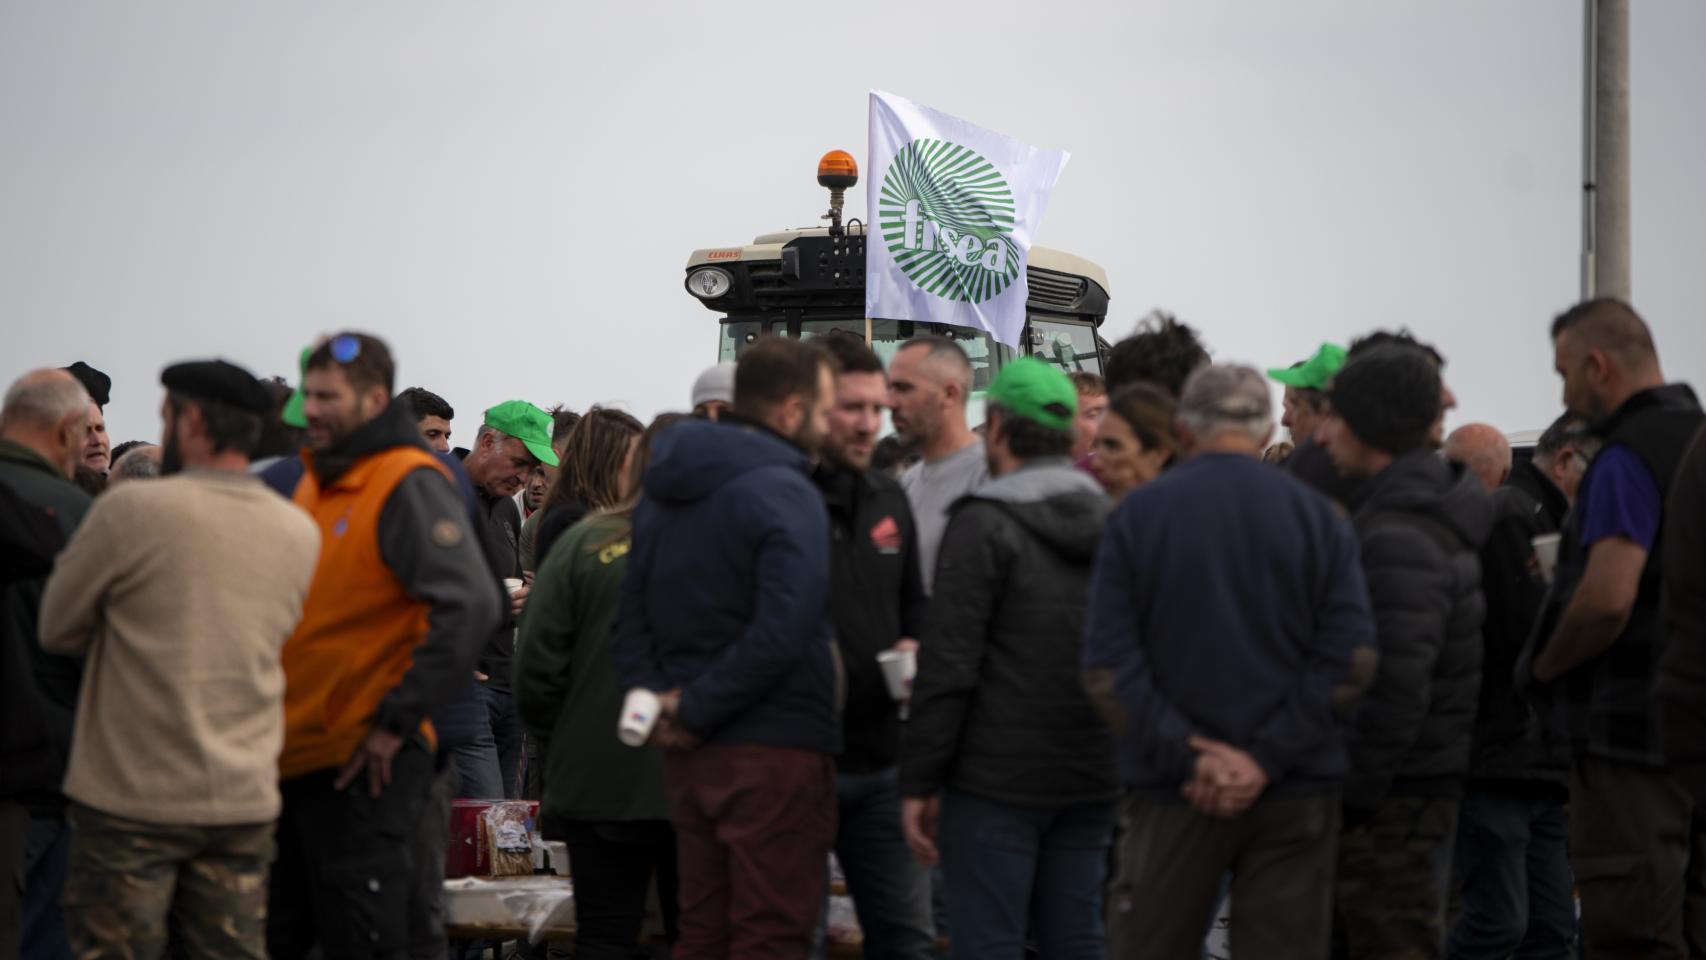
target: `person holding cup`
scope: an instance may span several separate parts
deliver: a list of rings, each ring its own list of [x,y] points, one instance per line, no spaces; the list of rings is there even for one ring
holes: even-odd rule
[[[1502,434],[1484,424],[1461,427],[1448,438],[1446,456],[1465,463],[1491,492],[1494,523],[1480,553],[1486,614],[1482,628],[1482,673],[1469,768],[1458,828],[1455,871],[1461,887],[1462,910],[1448,937],[1452,956],[1565,955],[1577,932],[1567,847],[1569,744],[1560,713],[1531,702],[1515,684],[1516,667],[1536,625],[1556,561],[1559,532],[1572,500],[1579,469],[1555,475],[1557,466],[1582,461],[1579,451],[1587,424],[1566,412],[1539,437],[1532,460],[1511,461]]]
[[[934,950],[929,875],[911,856],[901,829],[898,763],[902,716],[916,669],[917,641],[926,602],[921,574],[916,525],[905,493],[896,480],[872,468],[872,458],[888,397],[888,381],[879,357],[856,335],[832,334],[817,340],[840,364],[827,436],[813,478],[824,498],[830,518],[830,610],[847,679],[846,702],[842,718],[845,749],[838,759],[836,781],[838,824],[835,848],[863,931],[865,957],[921,960]]]
[[[659,437],[645,474],[611,647],[623,689],[643,688],[659,695],[653,742],[665,746],[664,771],[679,865],[680,933],[674,956],[805,956],[822,913],[825,866],[835,835],[834,755],[841,751],[840,673],[828,611],[830,528],[821,496],[808,478],[834,399],[834,365],[828,355],[796,340],[772,335],[749,345],[736,364],[734,406],[716,422],[685,419]]]

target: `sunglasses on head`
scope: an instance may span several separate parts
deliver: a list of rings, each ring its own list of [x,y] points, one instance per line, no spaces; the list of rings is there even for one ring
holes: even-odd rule
[[[351,335],[341,335],[330,340],[330,352],[334,360],[341,364],[345,364],[355,361],[361,354],[361,343],[358,337]]]

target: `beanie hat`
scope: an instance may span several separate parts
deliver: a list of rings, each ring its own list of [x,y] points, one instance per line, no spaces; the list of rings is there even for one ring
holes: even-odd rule
[[[733,403],[736,364],[729,362],[724,362],[707,369],[697,378],[693,386],[691,396],[691,406],[695,408],[703,404],[714,401]]]
[[[1415,347],[1392,345],[1379,347],[1354,356],[1333,378],[1329,395],[1334,410],[1361,442],[1395,456],[1425,446],[1429,430],[1440,413],[1441,385],[1438,369],[1427,353]]]

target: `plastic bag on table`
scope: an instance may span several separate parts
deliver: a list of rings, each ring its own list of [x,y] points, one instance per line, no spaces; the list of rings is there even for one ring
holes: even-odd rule
[[[574,915],[574,902],[572,889],[563,883],[511,891],[500,894],[499,899],[517,922],[528,930],[528,941],[538,943],[547,928],[572,925]]]

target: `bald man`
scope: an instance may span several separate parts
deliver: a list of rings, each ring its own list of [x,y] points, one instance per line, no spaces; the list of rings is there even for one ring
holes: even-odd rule
[[[1470,768],[1459,819],[1454,868],[1461,888],[1462,910],[1449,936],[1447,957],[1567,956],[1576,931],[1566,839],[1569,755],[1566,735],[1514,690],[1515,666],[1537,620],[1547,589],[1535,557],[1534,538],[1558,532],[1569,500],[1539,466],[1565,449],[1568,415],[1547,431],[1533,461],[1513,469],[1510,446],[1498,429],[1473,423],[1453,431],[1443,447],[1448,459],[1465,465],[1492,494],[1495,523],[1480,552],[1485,616],[1482,627],[1482,680],[1471,747]]]
[[[1689,956],[1689,947],[1706,941],[1706,829],[1690,796],[1673,776],[1654,734],[1656,720],[1651,692],[1665,644],[1660,602],[1665,508],[1685,447],[1706,417],[1687,384],[1666,384],[1650,329],[1628,304],[1610,298],[1582,303],[1558,317],[1551,328],[1555,363],[1568,409],[1592,423],[1604,444],[1583,478],[1560,546],[1558,568],[1538,635],[1546,639],[1531,663],[1534,679],[1556,686],[1573,731],[1580,731],[1573,756],[1571,847],[1581,894],[1584,955],[1603,958]]]
[[[82,671],[80,659],[47,655],[36,641],[45,576],[0,584],[0,758],[0,888],[0,957],[20,956],[20,942],[49,950],[53,956],[70,955],[58,901],[66,867],[70,836],[64,821],[65,800],[60,791],[70,747],[72,722]],[[23,504],[50,514],[67,540],[89,507],[90,499],[69,481],[85,454],[91,399],[79,381],[63,370],[36,370],[12,384],[0,409],[0,480]],[[22,899],[14,878],[24,877]]]
[[[889,370],[889,399],[894,427],[901,440],[915,447],[923,459],[904,473],[900,480],[915,517],[925,593],[932,589],[937,553],[947,525],[950,506],[985,482],[989,475],[983,442],[970,428],[967,409],[974,382],[974,370],[962,347],[946,337],[926,337],[907,341],[891,359]]]
[[[1504,435],[1494,427],[1483,423],[1473,423],[1454,430],[1445,441],[1444,454],[1449,461],[1461,464],[1471,470],[1489,493],[1496,491],[1509,478],[1512,467],[1512,450]]]

